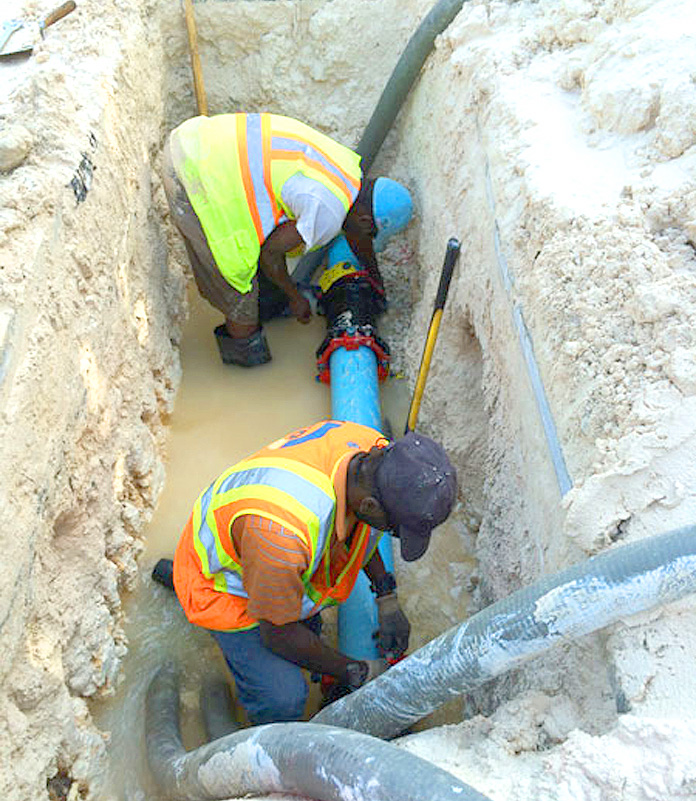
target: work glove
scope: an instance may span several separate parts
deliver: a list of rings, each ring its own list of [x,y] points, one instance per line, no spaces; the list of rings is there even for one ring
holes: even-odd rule
[[[399,604],[396,593],[392,592],[377,598],[378,616],[379,629],[377,635],[377,644],[378,650],[385,660],[392,662],[402,657],[408,647],[410,631],[410,624]]]
[[[356,689],[363,686],[385,672],[389,666],[388,665],[385,659],[379,658],[378,659],[366,660],[362,660],[359,664],[367,666],[367,669],[362,671],[362,677],[357,687],[351,687],[351,689]]]
[[[360,688],[387,670],[389,666],[385,659],[376,659],[372,660],[363,660],[351,662],[347,669],[347,678],[344,684],[339,681],[330,681],[324,684],[322,689],[323,693],[322,708]]]

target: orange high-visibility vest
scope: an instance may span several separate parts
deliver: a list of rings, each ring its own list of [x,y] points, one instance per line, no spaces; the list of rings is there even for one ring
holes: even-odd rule
[[[177,595],[190,622],[209,629],[232,631],[247,629],[259,624],[247,614],[247,595],[243,585],[243,570],[233,544],[232,529],[234,521],[242,515],[258,515],[272,520],[292,531],[305,543],[309,557],[309,566],[302,577],[304,592],[300,617],[307,618],[326,606],[343,602],[348,598],[361,569],[371,558],[381,533],[362,523],[358,525],[349,547],[347,564],[339,575],[331,577],[330,562],[331,543],[335,525],[336,495],[333,483],[338,466],[346,455],[388,444],[376,429],[350,422],[324,421],[288,435],[225,471],[198,498],[178,544],[174,561],[174,582]]]
[[[295,119],[269,113],[255,114],[239,113],[197,117],[187,120],[172,132],[170,139],[175,168],[204,231],[218,268],[225,279],[240,292],[249,292],[257,266],[261,245],[278,224],[282,216],[294,219],[292,211],[282,202],[282,187],[291,176],[300,173],[323,184],[339,199],[347,213],[358,194],[362,177],[359,154]]]

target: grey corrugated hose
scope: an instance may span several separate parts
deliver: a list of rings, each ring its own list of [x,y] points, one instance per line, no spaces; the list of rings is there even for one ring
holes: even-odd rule
[[[479,612],[462,625],[454,627],[393,667],[362,689],[333,703],[313,718],[313,722],[350,728],[381,738],[392,738],[452,698],[468,692],[562,643],[596,631],[630,615],[678,600],[696,591],[696,524],[611,549],[552,576],[546,577]]]
[[[164,792],[172,799],[222,799],[247,793],[288,792],[323,801],[368,800],[485,801],[485,797],[437,767],[375,737],[391,738],[447,701],[551,649],[554,645],[592,633],[623,618],[680,599],[696,591],[696,524],[667,533],[611,549],[574,567],[545,578],[478,613],[467,622],[448,631],[363,688],[329,706],[308,723],[282,723],[258,727],[231,734],[186,754],[178,730],[178,674],[171,664],[160,669],[148,688],[146,717],[148,757],[152,771]]]
[[[146,737],[149,766],[163,794],[170,801],[198,801],[274,793],[294,794],[319,801],[491,801],[440,768],[394,745],[354,731],[304,722],[267,724],[230,734],[187,753],[182,746],[179,728],[178,670],[169,662],[158,670],[148,688],[146,704]]]
[[[366,176],[377,154],[424,63],[432,49],[436,37],[446,29],[462,8],[464,0],[439,0],[423,19],[405,47],[378,101],[356,150],[362,157],[361,167]],[[293,278],[298,284],[309,281],[320,263],[328,246],[302,256],[293,273]]]

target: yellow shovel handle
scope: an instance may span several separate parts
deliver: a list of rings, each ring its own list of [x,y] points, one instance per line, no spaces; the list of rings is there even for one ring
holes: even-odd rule
[[[434,313],[430,324],[417,379],[412,398],[407,421],[406,432],[414,430],[416,423],[424,390],[432,356],[439,330],[442,313],[442,309],[438,309]]]
[[[449,238],[431,319],[417,379],[409,410],[405,432],[414,431],[418,415],[433,352],[437,338],[444,307],[455,264],[459,256],[461,245],[457,238]]]

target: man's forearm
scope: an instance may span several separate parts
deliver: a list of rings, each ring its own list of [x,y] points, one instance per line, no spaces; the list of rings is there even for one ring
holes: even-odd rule
[[[364,567],[364,571],[370,580],[373,586],[378,586],[388,574],[385,567],[380,553],[378,549],[376,549],[372,557]]]
[[[282,626],[276,626],[266,621],[260,621],[260,631],[263,644],[277,655],[303,668],[325,674],[334,676],[344,683],[348,681],[346,669],[348,664],[355,662],[337,651],[325,645],[318,636],[300,622],[289,623]]]
[[[396,592],[396,581],[393,574],[387,571],[380,554],[378,550],[376,550],[369,562],[364,566],[364,570],[371,583],[371,589],[378,599],[386,595]]]

